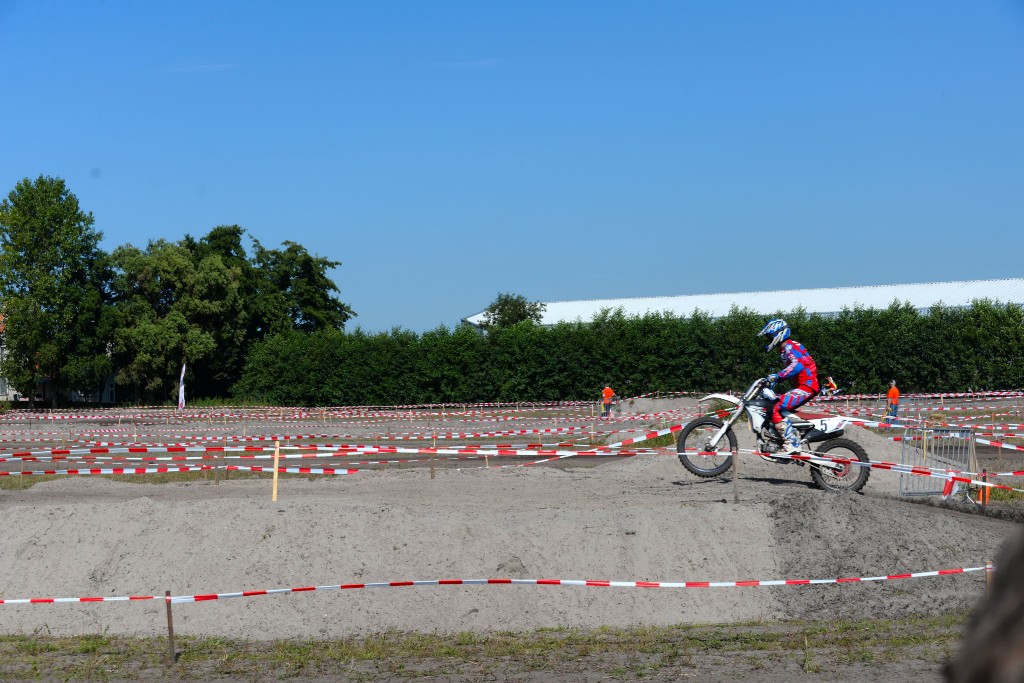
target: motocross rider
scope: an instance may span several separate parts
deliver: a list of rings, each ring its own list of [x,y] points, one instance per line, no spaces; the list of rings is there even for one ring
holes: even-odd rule
[[[772,415],[772,423],[784,440],[787,453],[796,453],[800,450],[798,433],[789,418],[782,416],[781,410],[792,411],[811,400],[820,391],[816,363],[803,345],[792,339],[789,325],[782,319],[772,319],[763,327],[758,336],[767,340],[766,350],[770,351],[779,346],[782,362],[787,366],[778,373],[769,375],[767,379],[773,386],[778,379],[794,378],[797,386],[783,395],[775,405]]]

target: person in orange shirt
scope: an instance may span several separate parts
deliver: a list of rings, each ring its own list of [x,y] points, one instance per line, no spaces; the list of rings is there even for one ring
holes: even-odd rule
[[[887,401],[888,405],[885,420],[886,424],[892,424],[896,418],[898,413],[900,392],[896,385],[896,381],[891,379],[887,395]]]
[[[605,386],[602,392],[602,417],[610,417],[611,413],[612,401],[615,395],[613,390],[609,386]]]

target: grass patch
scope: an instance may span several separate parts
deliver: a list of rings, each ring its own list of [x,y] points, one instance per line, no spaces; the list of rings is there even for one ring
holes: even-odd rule
[[[51,477],[33,476],[22,476],[6,476],[0,477],[0,490],[9,490],[16,491],[28,489],[38,483]]]
[[[223,675],[253,680],[328,677],[368,680],[390,676],[413,679],[430,676],[459,676],[483,671],[527,674],[539,672],[568,675],[581,668],[616,678],[682,671],[712,656],[729,660],[733,666],[755,673],[775,658],[794,659],[806,673],[817,673],[844,665],[878,664],[913,659],[940,662],[955,651],[967,613],[957,612],[940,616],[856,621],[763,623],[754,622],[726,625],[689,625],[583,629],[560,627],[524,632],[430,634],[388,631],[359,638],[258,642],[221,638],[179,637],[179,659],[172,667],[174,676],[199,680]],[[147,679],[166,675],[166,641],[161,638],[131,638],[98,634],[63,639],[39,634],[0,637],[0,680],[46,680],[50,679],[92,681]]]
[[[630,448],[644,448],[675,447],[676,443],[676,434],[668,434],[644,441],[634,445]]]

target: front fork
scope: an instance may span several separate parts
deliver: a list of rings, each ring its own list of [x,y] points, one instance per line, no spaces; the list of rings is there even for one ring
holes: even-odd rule
[[[725,421],[723,425],[708,443],[709,449],[716,449],[720,441],[738,419],[743,411],[744,407],[742,404],[737,406],[729,418]]]

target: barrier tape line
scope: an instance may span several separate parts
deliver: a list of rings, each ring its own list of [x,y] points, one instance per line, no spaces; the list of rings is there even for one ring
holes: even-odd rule
[[[482,446],[464,446],[448,448],[383,446],[347,444],[336,444],[281,446],[279,450],[313,454],[373,453],[457,455],[484,453],[491,455],[586,455],[635,454],[635,452],[619,450],[623,444],[645,441],[665,433],[681,430],[681,424],[668,429],[650,433],[641,438],[632,439],[606,446],[590,446],[586,450],[572,451],[555,448],[535,447],[519,449],[499,445],[495,448]],[[135,447],[99,447],[84,449],[56,449],[10,453],[5,459],[31,460],[45,457],[59,460],[66,459],[70,456],[83,457],[117,454],[176,453],[201,453],[212,454],[235,453],[260,453],[273,452],[273,448],[266,446],[139,446]],[[256,456],[243,455],[234,457],[251,458]]]
[[[274,472],[274,467],[252,466],[239,466],[233,465],[216,467],[203,465],[196,466],[133,468],[100,468],[30,471],[6,471],[0,472],[0,476],[36,476],[59,475],[79,476],[98,475],[131,475],[158,474],[222,470],[226,471],[242,471],[268,473]],[[360,469],[348,468],[277,467],[278,473],[305,474],[344,475],[359,473]]]
[[[987,445],[1003,449],[1019,451],[1024,451],[1024,446],[1009,444],[1000,441],[981,439],[983,438],[975,438],[976,442],[985,445]]]
[[[733,581],[624,581],[577,579],[514,579],[508,578],[416,580],[325,585],[174,596],[133,596],[0,599],[0,605],[90,603],[160,600],[176,604],[205,602],[234,598],[264,596],[307,592],[396,587],[423,587],[491,585],[543,586],[676,589],[793,586],[863,583],[956,575],[994,570],[993,565],[936,570],[869,577],[850,577],[826,579],[800,579]]]
[[[327,445],[289,446],[282,449],[303,452],[299,457],[331,457],[351,454],[408,453],[438,455],[549,456],[530,462],[498,466],[491,469],[520,468],[574,457],[603,455],[634,456],[640,452],[620,450],[624,446],[643,442],[682,430],[685,424],[678,424],[637,437],[583,451],[538,448],[516,449],[489,449],[478,447],[448,448],[415,448],[368,446],[339,446]],[[912,475],[940,478],[951,484],[966,484],[1024,493],[1023,489],[972,479],[977,473],[908,466],[903,464],[875,461],[864,462],[813,453],[809,454],[767,454],[780,459],[802,460],[813,463],[833,463],[893,471]],[[265,453],[270,449],[262,446],[178,447],[146,447],[120,448],[54,449],[45,452],[52,458],[82,455],[165,452],[172,453]],[[141,474],[194,471],[216,467],[201,465],[175,468],[101,468],[12,472],[0,471],[0,476],[120,474]],[[332,468],[283,468],[279,472],[314,474],[350,474],[359,470],[343,470]],[[1024,447],[977,438],[978,443],[1023,451]],[[30,459],[40,456],[40,452],[11,453],[11,457]],[[990,473],[989,476],[1022,476],[1022,472]],[[256,459],[255,455],[224,456],[226,457]],[[248,471],[266,472],[274,469],[259,467]],[[168,459],[181,460],[193,459],[186,456],[176,456]],[[851,424],[865,424],[854,420]]]
[[[906,474],[943,479],[950,483],[965,484],[1024,493],[1024,489],[973,479],[959,475],[977,475],[978,473],[944,470],[938,470],[930,468],[878,461],[863,462],[859,460],[835,457],[824,454],[814,453],[810,454],[800,453],[789,454],[779,453],[761,453],[757,451],[743,449],[740,451],[780,459],[789,459],[822,464],[834,463],[844,465],[852,465],[872,469],[876,469]],[[1005,473],[989,473],[988,476],[1019,476],[1024,475],[1024,471]]]
[[[849,465],[913,475],[943,479],[950,482],[963,483],[1023,493],[1024,489],[1019,489],[1008,486],[972,479],[958,475],[979,475],[977,473],[929,468],[904,464],[870,460],[866,463],[859,460],[830,456],[824,453],[764,453],[750,449],[737,449],[738,453],[749,453],[763,457],[768,457],[779,460],[797,460],[811,463]],[[721,455],[723,451],[705,451],[689,450],[686,452],[701,456]],[[1001,476],[1024,476],[1024,471],[1001,473],[987,473],[988,477]]]

